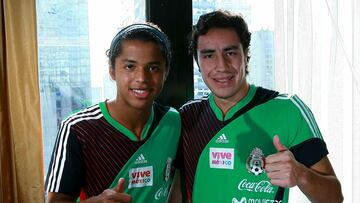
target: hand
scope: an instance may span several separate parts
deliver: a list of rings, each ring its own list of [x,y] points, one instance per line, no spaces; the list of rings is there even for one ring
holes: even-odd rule
[[[277,153],[270,155],[266,158],[266,162],[265,167],[267,176],[272,184],[283,187],[292,187],[296,185],[300,179],[300,177],[304,170],[305,166],[297,162],[292,152],[287,149],[281,142],[278,136],[276,134],[273,139],[273,144],[277,151]]]
[[[124,178],[120,178],[117,184],[114,188],[111,189],[107,189],[104,191],[99,195],[93,198],[90,199],[92,199],[91,202],[108,203],[130,203],[131,201],[131,197],[129,194],[123,193],[125,186],[125,180]]]

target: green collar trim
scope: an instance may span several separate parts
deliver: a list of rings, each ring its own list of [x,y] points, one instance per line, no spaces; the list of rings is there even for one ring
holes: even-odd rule
[[[254,96],[256,92],[257,87],[254,85],[250,85],[249,90],[245,97],[238,102],[237,104],[230,108],[228,112],[224,116],[221,110],[217,105],[215,102],[213,93],[210,93],[209,96],[209,101],[211,109],[212,109],[216,116],[218,120],[223,121],[225,121],[231,118],[232,118],[232,116],[242,108],[249,103]]]
[[[133,132],[132,132],[117,121],[113,118],[111,116],[107,109],[106,104],[105,102],[100,102],[99,105],[102,113],[105,119],[115,128],[126,136],[133,141],[139,141]],[[145,125],[144,129],[143,129],[141,134],[140,139],[143,140],[148,136],[148,132],[153,121],[154,115],[154,109],[152,108],[151,112],[150,117]]]

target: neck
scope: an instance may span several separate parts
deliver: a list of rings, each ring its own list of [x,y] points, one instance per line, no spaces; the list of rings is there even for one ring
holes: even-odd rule
[[[247,94],[249,90],[250,86],[248,83],[245,83],[243,88],[242,88],[234,95],[230,97],[222,98],[224,97],[216,97],[218,96],[214,95],[214,100],[216,104],[221,110],[224,116],[233,106],[234,106],[244,98]]]
[[[142,131],[144,128],[151,114],[151,107],[147,109],[140,109],[132,108],[123,104],[117,100],[116,99],[107,102],[107,108],[111,117],[121,124],[129,130],[134,133],[134,134],[140,141]]]

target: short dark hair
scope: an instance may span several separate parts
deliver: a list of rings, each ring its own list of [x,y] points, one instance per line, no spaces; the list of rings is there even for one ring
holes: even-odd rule
[[[240,15],[231,14],[230,12],[222,10],[218,10],[205,14],[201,15],[197,23],[193,26],[192,31],[190,37],[189,51],[193,56],[198,63],[197,54],[198,39],[201,35],[205,35],[211,28],[226,28],[233,29],[237,34],[242,45],[243,49],[247,55],[247,62],[250,58],[250,54],[249,50],[251,38],[251,34],[248,29],[248,26],[243,17]],[[246,66],[246,73],[248,73],[247,64]]]
[[[160,46],[161,53],[164,58],[166,62],[166,69],[168,72],[170,68],[171,58],[171,49],[170,42],[167,35],[157,26],[151,23],[139,23],[137,24],[133,24],[126,27],[120,30],[113,39],[111,43],[110,48],[106,52],[108,59],[109,66],[112,68],[115,68],[115,59],[121,54],[122,50],[122,42],[126,40],[135,40],[150,41],[154,42]]]

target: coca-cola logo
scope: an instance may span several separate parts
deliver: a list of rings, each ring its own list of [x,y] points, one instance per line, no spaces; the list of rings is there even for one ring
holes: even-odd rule
[[[163,198],[167,198],[169,190],[170,189],[166,188],[160,187],[155,194],[155,199],[158,200]]]
[[[246,180],[248,179],[242,179],[238,185],[238,190],[244,190],[252,192],[261,193],[274,193],[274,188],[272,184],[268,181],[267,180],[263,180],[259,182],[253,182]]]

